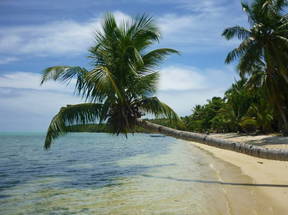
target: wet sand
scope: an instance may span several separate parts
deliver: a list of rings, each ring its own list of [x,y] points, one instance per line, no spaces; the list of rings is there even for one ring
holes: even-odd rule
[[[220,149],[213,147],[197,143],[189,142],[211,154],[216,157],[233,165],[239,168],[243,174],[251,178],[252,182],[250,186],[254,185],[255,191],[258,195],[255,195],[255,201],[260,202],[259,207],[259,211],[252,211],[246,214],[288,214],[288,162],[276,161],[262,159],[253,157],[239,153],[227,150]],[[227,175],[227,180],[232,179],[233,173],[231,170],[224,170],[222,174]],[[234,192],[235,196],[232,195],[231,200],[238,196],[239,200],[245,198],[243,195],[232,190],[231,192]],[[263,212],[261,211],[261,207],[264,205],[270,209]],[[241,205],[239,201],[237,204]],[[272,147],[276,147],[273,144]],[[241,207],[245,207],[243,204]]]
[[[271,196],[267,195],[255,186],[254,179],[243,173],[239,167],[216,157],[208,151],[200,149],[189,143],[183,145],[178,143],[172,147],[172,153],[166,156],[151,158],[140,156],[121,161],[119,165],[128,166],[126,165],[145,163],[151,165],[157,163],[164,164],[159,168],[153,169],[145,174],[135,178],[129,179],[129,182],[115,193],[109,189],[104,191],[105,199],[110,199],[110,201],[104,201],[96,208],[110,208],[109,213],[114,214],[157,214],[214,215],[278,215],[285,214],[285,209],[271,198]],[[129,199],[123,198],[129,193]],[[110,210],[113,205],[115,210]]]

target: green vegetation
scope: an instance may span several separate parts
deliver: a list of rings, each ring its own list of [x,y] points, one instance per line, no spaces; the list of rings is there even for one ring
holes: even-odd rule
[[[136,131],[137,120],[146,113],[151,114],[157,117],[163,116],[168,118],[174,122],[178,122],[178,116],[170,107],[162,102],[156,97],[151,97],[156,91],[157,82],[159,78],[159,73],[154,71],[160,63],[168,54],[179,53],[175,50],[166,48],[151,50],[150,46],[154,43],[159,41],[160,37],[160,33],[152,18],[145,16],[136,17],[135,20],[123,21],[119,26],[112,14],[107,14],[103,22],[102,31],[97,32],[95,37],[96,43],[90,50],[90,57],[93,67],[89,70],[75,66],[56,66],[48,68],[43,72],[41,84],[49,80],[52,80],[69,83],[72,79],[76,79],[75,93],[85,99],[87,103],[72,105],[68,105],[60,109],[59,113],[55,115],[50,124],[47,133],[44,145],[46,149],[50,147],[54,139],[61,135],[67,133],[72,125],[81,125],[106,122],[109,132],[115,134],[125,134]]]
[[[82,132],[99,133],[111,133],[111,131],[106,123],[101,123],[103,124],[93,124],[75,125],[67,126],[67,132]],[[146,129],[143,128],[139,126],[135,126],[134,131],[136,133],[152,133]]]
[[[235,38],[242,40],[239,46],[227,54],[226,64],[238,60],[237,69],[241,79],[237,81],[225,92],[224,98],[214,97],[205,104],[195,106],[191,115],[184,117],[179,121],[178,116],[170,107],[152,96],[156,91],[157,81],[160,73],[154,71],[157,66],[167,55],[178,52],[172,49],[165,48],[153,50],[148,49],[153,43],[159,41],[159,30],[150,17],[142,16],[118,25],[111,14],[106,15],[102,31],[96,34],[96,43],[90,50],[90,56],[93,66],[90,70],[78,67],[62,66],[50,67],[44,71],[41,84],[51,79],[69,83],[72,79],[76,79],[75,93],[85,99],[89,103],[65,106],[52,120],[48,130],[45,142],[45,148],[49,148],[54,139],[70,131],[80,131],[109,132],[115,134],[142,131],[146,130],[138,128],[141,124],[140,118],[146,113],[159,117],[165,117],[160,119],[148,120],[154,123],[182,130],[201,132],[266,132],[279,131],[288,136],[288,17],[285,13],[288,4],[286,0],[254,0],[250,4],[242,3],[243,11],[247,14],[250,28],[236,26],[225,29],[222,35],[228,40]],[[94,124],[100,121],[100,125]]]
[[[101,123],[103,124],[93,124],[75,125],[67,126],[67,131],[70,132],[86,132],[105,133],[111,133],[111,131],[106,123]],[[186,127],[184,123],[180,120],[179,119],[176,123],[171,121],[170,119],[164,118],[158,118],[156,119],[144,119],[147,121],[157,124],[176,129],[181,130],[186,130]],[[139,133],[153,133],[153,131],[146,129],[138,125],[136,125],[134,129],[134,132]]]
[[[87,124],[83,125],[75,125],[67,126],[67,131],[72,132],[90,132],[105,133],[109,133],[109,130],[106,124]]]
[[[242,40],[241,44],[227,55],[226,63],[230,63],[236,59],[239,59],[238,67],[239,73],[242,78],[247,77],[247,88],[256,91],[260,88],[262,90],[261,97],[269,102],[270,109],[267,113],[262,112],[262,116],[258,116],[258,122],[260,122],[262,117],[264,127],[268,129],[269,125],[268,120],[272,121],[270,115],[272,110],[279,123],[283,134],[288,135],[288,76],[288,18],[286,12],[288,3],[287,0],[255,0],[250,4],[241,3],[243,10],[247,15],[250,26],[250,30],[239,26],[228,28],[222,33],[224,37],[229,40],[235,37]],[[260,111],[266,111],[268,110],[261,106]],[[262,100],[262,106],[269,106],[264,104]]]
[[[256,132],[256,131],[264,133],[279,130],[277,118],[273,112],[273,110],[263,95],[263,91],[260,87],[258,90],[248,90],[247,85],[248,79],[241,79],[232,85],[231,88],[226,91],[224,97],[215,97],[208,101],[208,103],[204,105],[197,105],[194,107],[192,115],[183,118],[183,120],[187,130],[199,132]]]

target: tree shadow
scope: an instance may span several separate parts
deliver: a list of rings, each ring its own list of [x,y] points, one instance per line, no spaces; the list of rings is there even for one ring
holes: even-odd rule
[[[280,136],[282,135],[270,136],[264,137],[259,139],[243,140],[233,140],[233,138],[244,137],[256,137],[260,135],[256,134],[252,134],[240,133],[241,134],[235,133],[230,133],[226,135],[225,138],[217,137],[216,135],[216,138],[220,138],[223,139],[228,140],[228,141],[232,139],[233,142],[242,142],[248,144],[257,146],[274,145],[288,145],[288,137]],[[265,135],[264,133],[263,135]],[[261,134],[260,136],[262,136]]]
[[[262,139],[258,141],[253,143],[253,141],[250,141],[252,142],[248,144],[258,145],[257,146],[274,145],[288,145],[288,137],[278,136],[273,136],[271,137],[267,137]]]
[[[227,185],[234,186],[242,186],[259,187],[269,187],[284,188],[288,188],[288,185],[282,184],[256,184],[246,183],[228,182],[224,182],[213,180],[209,180],[191,179],[184,179],[169,177],[156,176],[148,175],[141,175],[144,177],[155,178],[160,179],[177,181],[182,182],[194,183],[211,184]]]

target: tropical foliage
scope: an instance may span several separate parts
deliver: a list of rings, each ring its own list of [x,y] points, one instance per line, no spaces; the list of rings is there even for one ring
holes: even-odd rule
[[[280,123],[284,134],[288,134],[288,60],[288,17],[285,13],[288,4],[287,0],[255,0],[250,4],[242,3],[243,10],[247,15],[250,28],[246,28],[238,26],[231,27],[224,30],[223,35],[225,38],[229,40],[235,37],[242,40],[241,44],[227,55],[226,63],[230,63],[239,58],[238,69],[241,77],[246,77],[251,90],[262,88],[262,95],[269,103]],[[263,126],[267,128],[267,122],[265,121]]]
[[[288,17],[286,13],[288,4],[287,0],[254,0],[249,3],[241,3],[242,7],[248,18],[249,28],[236,26],[225,29],[222,35],[228,40],[235,38],[241,40],[240,45],[228,53],[225,62],[230,63],[237,60],[237,68],[240,78],[225,92],[224,97],[214,97],[205,104],[195,106],[190,116],[182,117],[182,122],[178,120],[176,113],[167,105],[154,96],[156,91],[159,74],[155,70],[159,64],[168,54],[179,53],[175,50],[166,48],[151,50],[151,45],[160,40],[160,33],[152,18],[143,16],[118,24],[112,14],[106,15],[102,30],[96,33],[96,43],[90,50],[90,58],[92,62],[92,69],[87,69],[75,66],[56,66],[48,68],[43,72],[42,83],[51,80],[66,82],[76,81],[75,93],[83,98],[87,103],[75,105],[69,105],[60,109],[59,113],[53,118],[49,126],[45,142],[45,148],[49,148],[54,139],[70,131],[90,129],[118,134],[138,131],[139,119],[145,114],[154,115],[159,118],[151,122],[179,129],[200,132],[263,132],[280,131],[288,135]],[[94,125],[98,123],[102,125]]]
[[[77,126],[106,122],[109,132],[116,134],[134,132],[137,124],[137,120],[146,113],[159,117],[163,116],[174,122],[178,122],[178,116],[170,107],[152,95],[156,92],[159,73],[155,70],[161,61],[163,61],[168,54],[179,53],[173,49],[163,48],[151,50],[151,45],[160,40],[160,33],[152,18],[144,15],[131,20],[122,21],[120,24],[116,22],[115,17],[111,14],[106,14],[103,24],[102,30],[96,33],[95,38],[96,42],[94,46],[90,48],[90,57],[92,65],[92,69],[87,69],[76,66],[54,66],[46,69],[43,73],[41,84],[49,80],[53,80],[68,83],[76,80],[75,93],[83,98],[88,103],[73,105],[69,105],[62,107],[52,120],[48,129],[45,142],[45,149],[49,148],[55,138],[68,132],[72,125],[79,125]]]
[[[207,104],[194,106],[192,115],[184,117],[183,119],[186,130],[201,132],[256,132],[256,130],[263,133],[273,131],[278,131],[277,121],[270,104],[268,103],[263,95],[263,90],[260,88],[252,91],[247,87],[248,81],[247,79],[242,79],[237,81],[225,92],[225,96],[223,98],[219,97],[214,97],[210,100],[207,101]]]

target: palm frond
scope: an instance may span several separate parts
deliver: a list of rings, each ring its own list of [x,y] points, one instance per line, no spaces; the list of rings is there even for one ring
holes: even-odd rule
[[[141,101],[141,105],[138,107],[142,110],[147,113],[155,115],[157,117],[166,117],[171,120],[171,122],[175,123],[179,121],[180,120],[178,116],[173,110],[172,108],[171,108],[166,104],[162,102],[156,97],[152,97],[148,98],[143,98]]]
[[[103,66],[98,66],[100,67],[97,67],[93,70],[87,75],[87,80],[85,87],[85,95],[87,99],[90,97],[92,98],[91,101],[103,100],[106,97],[110,95],[116,94],[120,100],[123,100],[123,95],[122,95],[115,78],[114,76],[107,67]]]
[[[65,106],[67,107],[62,107],[58,113],[54,116],[49,126],[46,136],[44,147],[46,149],[50,148],[50,147],[53,142],[53,140],[59,136],[63,135],[68,132],[67,126],[73,125],[86,124],[93,122],[102,117],[103,118],[100,114],[102,106],[102,104],[83,103],[85,104],[69,105]]]
[[[253,43],[253,41],[249,39],[244,40],[241,44],[240,44],[238,48],[236,48],[229,52],[225,60],[225,63],[229,64],[230,63],[236,59],[239,58],[241,58],[245,53],[251,46]]]
[[[282,35],[277,35],[276,38],[280,40],[284,47],[287,49],[288,45],[288,37],[280,36]]]
[[[232,38],[236,37],[241,40],[243,40],[249,38],[251,34],[250,30],[247,29],[243,27],[239,26],[235,26],[233,27],[227,28],[223,31],[222,36],[223,36],[228,40],[232,39]]]
[[[52,80],[57,81],[57,80],[65,82],[65,81],[68,82],[72,80],[73,78],[77,77],[77,78],[88,72],[86,69],[76,66],[54,66],[46,69],[42,72],[41,83],[41,85],[49,80]]]
[[[272,11],[272,12],[277,14],[281,13],[288,4],[287,0],[265,0],[262,6],[263,9],[266,9]]]
[[[156,92],[158,85],[159,76],[160,76],[159,72],[153,72],[153,73],[141,76],[134,80],[132,80],[127,88],[127,92],[137,96],[141,96],[143,95],[147,96]]]
[[[104,32],[106,37],[111,37],[116,36],[114,35],[118,32],[116,32],[118,28],[117,27],[117,23],[115,18],[113,14],[111,13],[107,13],[104,18],[104,21],[102,26],[103,32]]]
[[[244,74],[249,74],[254,71],[255,66],[258,65],[262,64],[262,58],[261,60],[262,54],[261,49],[257,43],[255,43],[251,45],[241,57],[237,66],[237,68],[239,72],[242,77],[246,75]]]
[[[154,70],[163,59],[170,54],[180,53],[174,49],[162,48],[151,51],[149,46],[158,41],[160,37],[160,32],[154,21],[151,17],[144,15],[140,16],[135,19],[124,20],[119,24],[112,13],[108,13],[105,17],[102,25],[102,29],[96,32],[95,37],[95,45],[90,48],[90,57],[93,68],[88,71],[79,67],[71,67],[67,66],[51,67],[45,70],[43,74],[42,83],[50,79],[54,80],[67,81],[76,80],[75,92],[87,101],[92,103],[69,106],[62,108],[56,116],[52,120],[48,130],[44,147],[49,148],[55,138],[68,132],[67,126],[78,124],[85,124],[97,119],[101,121],[106,121],[111,132],[117,134],[121,133],[134,132],[137,119],[141,117],[142,113],[139,109],[157,116],[165,116],[174,121],[179,119],[176,113],[167,105],[159,101],[156,97],[150,98],[146,98],[156,92],[157,84],[159,77],[159,73]]]
[[[148,72],[155,67],[165,59],[168,55],[173,54],[180,54],[179,51],[173,49],[165,48],[159,48],[161,49],[156,49],[151,51],[147,53],[142,57],[144,64],[142,67],[141,64],[138,68],[138,69],[141,73],[144,72],[144,73],[148,71]]]
[[[143,49],[147,47],[147,45],[150,45],[152,41],[159,41],[160,37],[160,33],[159,29],[155,24],[153,18],[144,14],[145,15],[138,16],[134,19],[134,23],[133,24],[129,30],[128,35],[130,35],[132,40],[134,44],[137,49]]]
[[[242,8],[242,10],[246,13],[248,17],[248,22],[251,24],[249,25],[253,25],[255,21],[255,20],[252,9],[250,7],[247,3],[241,2]]]

